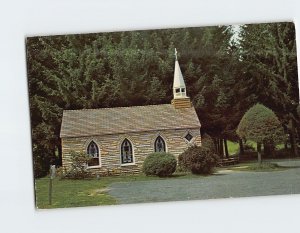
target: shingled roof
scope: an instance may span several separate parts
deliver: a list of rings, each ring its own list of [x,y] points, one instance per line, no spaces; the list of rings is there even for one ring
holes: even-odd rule
[[[194,107],[189,108],[175,109],[173,105],[169,104],[164,104],[160,105],[155,105],[109,108],[90,109],[76,110],[64,110],[63,115],[60,136],[61,138],[68,137],[75,137],[124,133],[133,132],[174,129],[183,129],[200,128],[200,123]]]

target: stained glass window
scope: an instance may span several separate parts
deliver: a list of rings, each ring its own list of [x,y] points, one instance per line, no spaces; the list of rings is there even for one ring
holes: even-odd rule
[[[91,141],[87,148],[87,153],[91,158],[92,159],[88,162],[88,166],[95,166],[99,165],[99,150],[97,144],[93,141]]]
[[[155,152],[166,152],[166,148],[165,143],[162,137],[160,136],[158,136],[155,141]]]
[[[127,139],[125,139],[122,144],[121,147],[121,160],[122,164],[131,163],[133,163],[133,157],[132,146],[129,140]]]

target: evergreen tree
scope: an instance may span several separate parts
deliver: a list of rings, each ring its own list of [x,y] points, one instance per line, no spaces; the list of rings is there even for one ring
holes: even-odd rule
[[[63,109],[78,109],[170,103],[172,95],[174,60],[174,47],[179,51],[178,56],[187,87],[187,93],[191,98],[202,125],[201,131],[211,135],[220,154],[223,155],[223,142],[226,146],[226,140],[238,141],[236,130],[240,120],[248,108],[258,101],[275,111],[282,123],[295,141],[296,130],[299,126],[299,116],[296,109],[298,100],[294,25],[289,23],[240,26],[240,40],[233,40],[234,32],[231,26],[139,31],[43,37],[27,38],[28,79],[31,117],[33,152],[36,176],[46,175],[50,163],[60,163],[61,151],[59,134]]]
[[[240,138],[255,141],[259,147],[257,148],[258,154],[258,161],[261,162],[261,150],[260,148],[262,143],[277,142],[283,142],[284,138],[285,138],[283,128],[280,121],[272,110],[260,104],[256,104],[247,111],[241,120],[239,124],[237,129],[237,133]]]
[[[241,58],[243,66],[244,96],[251,94],[255,94],[255,98],[265,105],[275,111],[282,123],[291,135],[291,142],[294,154],[297,155],[297,151],[294,138],[296,126],[299,128],[299,117],[296,112],[299,100],[296,51],[295,32],[295,28],[293,23],[272,23],[268,24],[262,24],[244,25],[241,29]]]

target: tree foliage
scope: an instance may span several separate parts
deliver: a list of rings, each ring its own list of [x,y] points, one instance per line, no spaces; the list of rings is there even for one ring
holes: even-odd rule
[[[274,23],[272,24],[263,24],[243,25],[241,32],[241,48],[240,53],[242,61],[244,77],[243,76],[244,86],[244,92],[250,94],[255,94],[254,102],[258,101],[272,109],[277,115],[282,123],[286,125],[292,117],[298,122],[297,108],[299,101],[297,66],[296,44],[295,37],[295,27],[293,23]]]
[[[259,101],[274,111],[285,128],[295,136],[300,124],[297,112],[298,94],[295,31],[293,23],[276,23],[272,24],[242,25],[237,30],[230,26],[139,31],[41,37],[31,37],[26,40],[28,77],[35,176],[42,176],[46,174],[51,163],[61,164],[61,143],[59,135],[63,109],[79,109],[171,103],[174,62],[174,47],[179,51],[178,57],[187,87],[187,93],[190,97],[201,121],[202,130],[213,138],[219,152],[222,153],[222,144],[224,139],[237,141],[236,129],[242,117],[249,107]]]
[[[256,104],[248,110],[242,118],[239,124],[237,129],[237,133],[241,138],[254,141],[258,143],[270,142],[282,142],[284,139],[284,133],[282,125],[273,111],[261,104]]]

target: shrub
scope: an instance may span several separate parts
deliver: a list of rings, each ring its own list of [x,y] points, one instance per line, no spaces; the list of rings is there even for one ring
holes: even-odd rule
[[[60,178],[64,178],[67,173],[66,167],[65,169],[63,166],[59,166],[61,167],[57,167],[56,170],[56,176]]]
[[[87,169],[87,165],[91,158],[87,155],[84,153],[71,152],[71,168],[68,170],[63,170],[61,173],[61,178],[72,179],[82,179],[89,178],[93,175]]]
[[[157,153],[153,153],[149,155],[148,155],[143,164],[143,172],[147,175],[155,175],[160,177],[164,177],[169,176],[173,173],[175,172],[177,163],[176,159],[172,154],[163,152],[159,152]]]
[[[195,174],[211,174],[216,166],[219,158],[216,154],[209,149],[205,147],[191,146],[185,151],[181,154],[179,156],[179,166],[184,169],[190,171]]]

